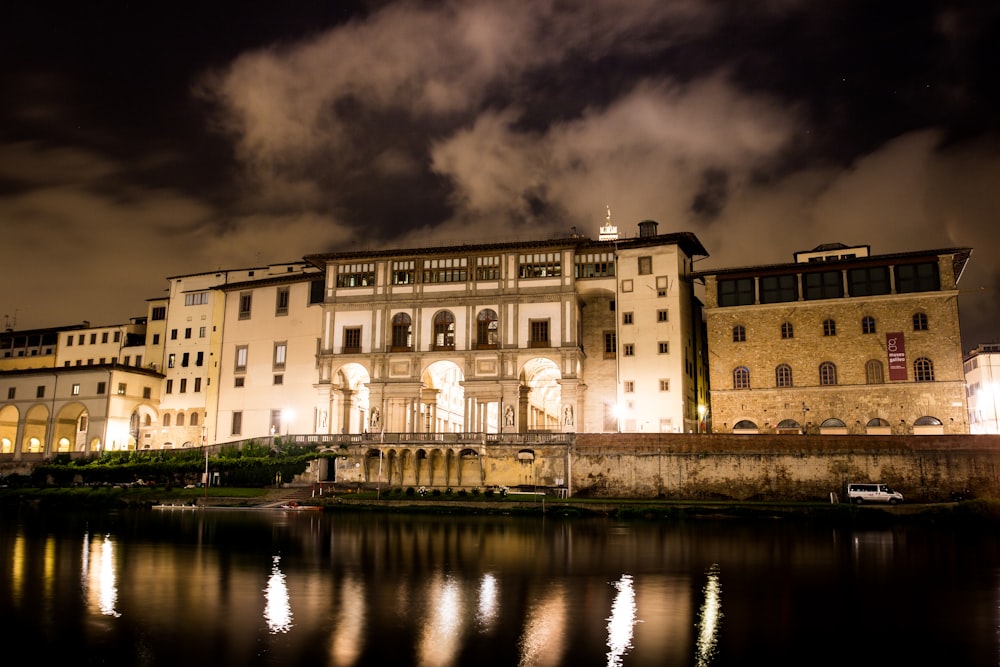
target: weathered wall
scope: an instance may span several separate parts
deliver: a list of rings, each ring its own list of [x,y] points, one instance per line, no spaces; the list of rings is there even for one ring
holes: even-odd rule
[[[794,436],[659,434],[602,435],[578,434],[571,458],[572,495],[684,498],[726,498],[746,500],[827,500],[831,491],[843,496],[843,487],[850,481],[881,481],[901,492],[908,501],[947,500],[952,490],[971,489],[979,496],[1000,497],[1000,436]]]

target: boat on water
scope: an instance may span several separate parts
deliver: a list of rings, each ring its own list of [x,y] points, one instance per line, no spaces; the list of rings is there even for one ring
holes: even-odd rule
[[[295,501],[290,501],[290,502],[280,505],[280,509],[287,510],[310,511],[321,511],[322,507],[315,505],[302,505]]]

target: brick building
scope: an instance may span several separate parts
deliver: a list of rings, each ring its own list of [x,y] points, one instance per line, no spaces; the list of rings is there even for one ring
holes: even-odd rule
[[[711,427],[714,432],[754,433],[879,434],[956,434],[969,432],[958,310],[958,282],[972,250],[952,248],[871,256],[869,247],[831,244],[796,254],[792,263],[728,268],[696,273],[694,278],[704,282],[710,382]]]

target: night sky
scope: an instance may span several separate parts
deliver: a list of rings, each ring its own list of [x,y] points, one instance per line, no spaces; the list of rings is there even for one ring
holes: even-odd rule
[[[79,323],[115,324],[146,313],[146,299],[164,295],[168,276],[289,261],[327,251],[549,238],[577,232],[595,237],[609,207],[622,235],[633,236],[641,219],[658,220],[660,233],[693,231],[711,253],[697,269],[791,261],[793,252],[832,242],[869,245],[876,254],[941,247],[972,247],[974,253],[960,284],[964,350],[1000,339],[1000,49],[1000,2],[719,0],[473,0],[450,2],[262,2],[59,2],[12,0],[0,6],[0,224],[4,230],[0,268],[0,314],[5,325],[26,329]]]

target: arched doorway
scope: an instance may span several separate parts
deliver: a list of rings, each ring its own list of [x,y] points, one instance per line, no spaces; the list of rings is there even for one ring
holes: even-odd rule
[[[526,362],[522,368],[520,379],[522,389],[526,389],[526,400],[522,402],[522,421],[527,431],[562,431],[565,419],[560,382],[561,374],[558,366],[553,360],[542,357],[535,357]],[[573,406],[566,406],[572,411]],[[574,415],[570,412],[571,420]]]

